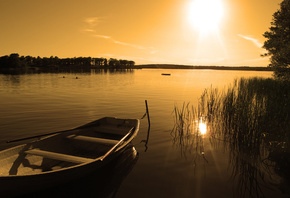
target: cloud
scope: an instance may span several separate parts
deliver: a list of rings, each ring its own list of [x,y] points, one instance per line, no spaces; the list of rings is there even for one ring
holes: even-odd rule
[[[106,39],[111,39],[111,37],[110,36],[102,35],[95,34],[92,36],[101,38]]]
[[[110,37],[110,38],[113,43],[125,46],[127,46],[142,50],[149,50],[151,54],[155,54],[158,50],[157,50],[153,47],[146,47],[139,45],[128,43],[119,41],[114,39]]]
[[[83,29],[83,31],[88,32],[95,32],[95,30],[91,29]]]
[[[98,17],[89,17],[84,20],[86,28],[83,29],[84,32],[88,32],[89,33],[93,36],[99,38],[110,40],[113,43],[125,46],[127,46],[142,50],[149,50],[151,54],[154,54],[159,51],[157,50],[153,47],[146,47],[139,45],[134,44],[120,41],[115,39],[110,36],[106,35],[97,34],[97,30],[96,32],[95,27],[96,26],[103,21]]]
[[[143,50],[147,48],[139,45],[138,45],[127,43],[119,41],[112,39],[112,40],[114,43],[126,46],[128,46],[139,49]]]
[[[97,54],[97,56],[110,58],[113,57],[117,58],[118,59],[133,60],[137,63],[135,64],[152,64],[156,63],[169,64],[175,63],[174,62],[167,59],[166,59],[159,57],[151,57],[149,58],[133,56],[125,56],[113,54]]]
[[[239,36],[254,43],[257,47],[262,48],[263,44],[260,42],[258,42],[260,41],[256,39],[249,36],[245,36],[245,35],[238,34],[238,36]]]
[[[99,17],[91,17],[87,18],[84,20],[85,24],[85,29],[84,27],[83,31],[88,32],[95,32],[94,28],[102,21]]]
[[[94,27],[100,23],[101,21],[99,17],[90,17],[85,19],[85,23],[91,27]]]
[[[107,39],[116,44],[127,46],[128,46],[139,49],[143,50],[147,48],[139,45],[138,45],[127,43],[119,41],[114,39],[110,36],[102,35],[95,34],[92,36],[100,38]]]
[[[150,54],[154,54],[158,52],[158,50],[154,50],[154,48],[152,48],[152,51],[151,49]]]

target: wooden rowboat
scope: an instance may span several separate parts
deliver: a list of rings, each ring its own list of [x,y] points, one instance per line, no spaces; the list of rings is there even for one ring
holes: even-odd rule
[[[79,178],[92,172],[105,165],[120,153],[132,140],[138,134],[140,122],[138,119],[121,119],[109,117],[103,118],[73,129],[56,133],[36,141],[4,150],[0,152],[0,196],[2,197],[36,191],[64,183]]]

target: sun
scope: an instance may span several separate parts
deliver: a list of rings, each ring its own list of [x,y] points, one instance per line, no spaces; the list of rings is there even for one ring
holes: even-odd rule
[[[189,9],[189,13],[188,18],[191,25],[202,33],[208,33],[214,31],[216,31],[221,20],[224,12],[222,0],[196,0],[192,2],[191,3],[188,8]]]

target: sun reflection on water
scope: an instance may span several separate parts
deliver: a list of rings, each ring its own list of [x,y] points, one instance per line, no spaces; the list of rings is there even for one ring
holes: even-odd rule
[[[207,131],[206,123],[202,122],[200,122],[199,125],[199,130],[201,135],[205,135]]]
[[[198,134],[203,136],[204,135],[207,133],[207,126],[205,118],[201,116],[200,118],[195,121],[196,131]]]

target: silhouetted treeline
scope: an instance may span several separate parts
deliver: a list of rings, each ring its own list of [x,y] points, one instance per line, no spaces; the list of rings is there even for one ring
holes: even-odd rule
[[[42,58],[38,56],[39,57],[25,56],[21,56],[17,53],[12,53],[12,54],[0,57],[0,68],[12,68],[35,67],[49,67],[62,66],[67,67],[71,66],[86,67],[90,67],[111,68],[115,68],[119,69],[126,68],[131,68],[135,66],[135,62],[134,61],[126,60],[120,60],[112,58],[108,59],[104,58],[80,57],[68,58],[58,58],[57,56],[45,57]]]

